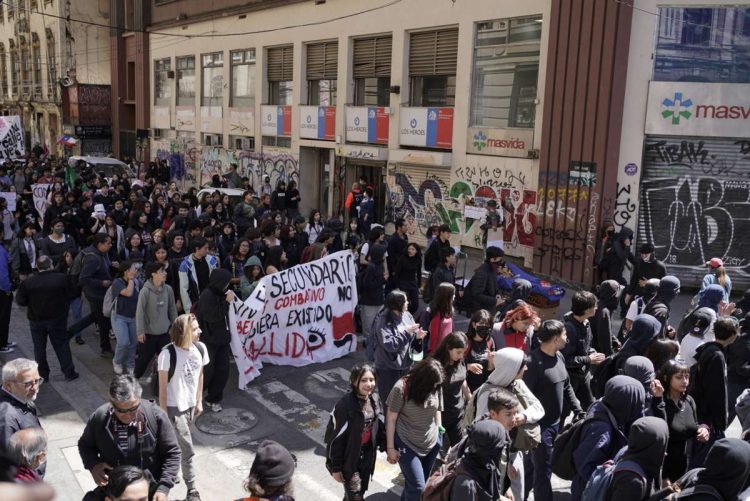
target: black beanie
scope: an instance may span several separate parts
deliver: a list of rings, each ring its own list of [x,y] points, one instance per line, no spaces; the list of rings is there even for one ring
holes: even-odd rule
[[[273,487],[282,486],[292,479],[295,467],[295,460],[289,451],[277,442],[270,440],[264,440],[259,446],[256,452],[256,456],[249,473],[257,475],[261,484]]]

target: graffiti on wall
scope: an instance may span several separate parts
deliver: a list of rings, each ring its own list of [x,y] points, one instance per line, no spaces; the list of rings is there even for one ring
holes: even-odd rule
[[[750,256],[747,251],[750,245],[750,157],[746,142],[720,139],[703,141],[665,139],[646,142],[643,176],[641,183],[639,217],[639,241],[653,243],[657,257],[668,265],[677,267],[678,275],[693,277],[701,275],[705,269],[702,265],[712,257],[721,257],[727,266],[746,274],[750,268]]]
[[[170,168],[170,173],[172,178],[185,182],[194,183],[198,180],[197,170],[200,159],[200,151],[195,145],[194,141],[184,138],[179,138],[169,141],[159,141],[154,143],[155,158],[160,161],[163,160],[167,162]]]
[[[496,200],[504,212],[507,223],[504,232],[505,250],[511,255],[524,257],[534,244],[534,229],[536,225],[537,192],[527,187],[527,175],[519,170],[482,166],[463,166],[454,170],[449,181],[438,175],[428,175],[418,180],[403,172],[394,172],[389,174],[389,219],[404,218],[411,233],[424,235],[431,225],[449,224],[452,233],[460,235],[462,244],[482,248],[481,221],[465,216],[465,208],[469,206],[484,208],[487,201]]]
[[[294,180],[299,186],[299,160],[294,156],[284,151],[258,152],[243,150],[229,150],[222,147],[205,147],[201,153],[201,174],[204,181],[209,181],[212,175],[227,172],[230,164],[237,164],[240,176],[249,178],[250,186],[259,187],[267,175],[270,179],[271,185],[275,187],[279,181],[289,182]]]

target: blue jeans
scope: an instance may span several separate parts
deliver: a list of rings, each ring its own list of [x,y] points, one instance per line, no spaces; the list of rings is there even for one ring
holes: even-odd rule
[[[136,319],[118,315],[114,315],[112,319],[112,327],[117,341],[114,358],[114,363],[121,365],[127,369],[134,369],[137,345],[136,326]]]
[[[552,475],[551,464],[553,447],[554,441],[558,434],[560,423],[541,428],[541,442],[539,446],[531,452],[533,464],[533,483],[534,497],[535,501],[553,501],[553,494],[550,480]]]
[[[69,312],[72,319],[75,324],[80,321],[82,317],[82,299],[80,295],[70,301],[69,308]]]
[[[418,455],[403,442],[396,433],[394,439],[395,445],[400,454],[399,463],[400,468],[404,476],[405,482],[401,497],[401,501],[419,501],[425,486],[426,481],[429,477],[442,443],[442,437],[439,437],[438,442],[427,455],[422,457]]]

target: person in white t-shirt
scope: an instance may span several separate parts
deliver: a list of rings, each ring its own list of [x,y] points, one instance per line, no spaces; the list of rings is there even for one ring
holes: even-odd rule
[[[203,392],[203,369],[209,362],[208,352],[205,345],[198,340],[201,332],[197,319],[193,314],[183,314],[176,318],[170,331],[171,343],[162,349],[157,359],[159,379],[159,404],[173,422],[182,455],[182,474],[188,490],[186,501],[201,501],[195,485],[195,472],[193,464],[194,451],[190,427],[191,421],[203,412],[202,396]],[[174,364],[172,377],[170,378],[170,366]]]

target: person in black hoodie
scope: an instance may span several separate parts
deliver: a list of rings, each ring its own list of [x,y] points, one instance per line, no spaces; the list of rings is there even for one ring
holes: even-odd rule
[[[442,248],[451,247],[450,239],[451,231],[450,226],[443,224],[438,228],[438,236],[427,249],[424,256],[424,266],[427,271],[431,273],[435,270],[440,263],[440,249]]]
[[[620,461],[632,461],[639,465],[646,474],[645,478],[631,470],[624,469],[616,472],[607,491],[609,501],[644,501],[650,498],[653,492],[661,488],[661,472],[668,440],[669,432],[668,426],[664,420],[656,417],[642,417],[634,422],[630,429],[627,448],[620,458]]]
[[[719,439],[724,438],[724,434],[729,425],[728,418],[727,367],[725,353],[726,348],[734,342],[738,336],[738,329],[734,320],[726,317],[717,320],[713,325],[715,340],[701,345],[696,349],[695,359],[697,368],[691,371],[692,379],[690,393],[696,402],[698,421],[710,425],[710,435],[707,442],[696,445],[690,464],[691,468],[703,466],[708,450]]]
[[[664,389],[660,381],[656,379],[656,375],[653,363],[647,358],[643,356],[632,356],[626,360],[620,373],[629,376],[641,382],[644,387],[646,397],[645,404],[645,411],[646,415],[658,417],[666,421],[667,417],[664,399]]]
[[[741,319],[745,318],[750,311],[750,289],[747,289],[743,294],[742,298],[736,302],[734,312],[731,314],[736,318]]]
[[[616,280],[606,280],[600,284],[597,290],[598,303],[596,312],[591,322],[592,340],[592,347],[598,352],[608,356],[612,355],[619,348],[620,343],[616,336],[617,331],[612,324],[613,314],[617,309],[619,300],[623,287]]]
[[[625,267],[628,262],[635,266],[635,259],[631,250],[631,246],[633,238],[633,230],[624,226],[620,232],[615,235],[611,248],[604,256],[600,265],[603,274],[606,274],[605,279],[615,280],[622,285],[628,284],[623,275]]]
[[[406,233],[406,228],[404,218],[397,218],[394,224],[395,232],[388,238],[387,245],[387,261],[388,269],[392,271],[394,270],[400,258],[406,255],[408,241],[408,237]],[[389,289],[397,287],[395,274],[394,272],[389,283]]]
[[[385,299],[384,292],[384,288],[388,275],[384,268],[384,261],[386,249],[384,245],[380,244],[374,244],[369,252],[369,261],[366,267],[361,270],[357,278],[357,285],[363,334],[366,340],[372,326],[373,320],[382,307]]]
[[[439,248],[440,264],[429,276],[427,286],[424,292],[423,299],[427,302],[431,301],[435,291],[441,283],[446,283],[455,284],[455,279],[453,269],[455,262],[455,249],[448,247]]]
[[[629,335],[625,343],[615,357],[616,369],[620,371],[629,357],[636,356],[645,356],[648,349],[652,342],[659,337],[661,325],[657,319],[650,315],[646,314],[640,314],[634,321]]]
[[[498,293],[497,275],[500,268],[504,266],[504,250],[494,246],[486,248],[486,255],[484,263],[477,268],[465,290],[464,300],[468,314],[480,309],[485,309],[493,313],[502,301]]]
[[[669,325],[669,319],[671,308],[671,304],[679,293],[681,284],[679,279],[675,276],[667,275],[661,279],[656,296],[645,307],[643,313],[651,315],[658,320],[661,325],[660,336],[665,337],[674,338],[676,334],[675,330]]]
[[[619,450],[627,444],[631,425],[642,416],[645,399],[645,394],[642,384],[629,376],[617,375],[609,380],[606,384],[604,396],[589,408],[586,416],[600,416],[600,418],[592,420],[583,425],[580,434],[580,440],[573,454],[573,460],[577,475],[572,479],[571,496],[572,501],[579,501],[587,482],[597,466],[615,457]]]
[[[521,278],[517,278],[513,281],[510,296],[503,305],[499,308],[495,317],[495,322],[501,322],[504,318],[507,312],[514,309],[527,301],[532,289],[532,284],[527,280]]]
[[[204,403],[206,408],[215,412],[223,410],[220,403],[223,398],[223,392],[229,377],[229,361],[231,336],[228,322],[229,306],[237,298],[229,288],[232,275],[227,269],[217,268],[211,271],[208,285],[200,295],[195,313],[202,331],[201,340],[206,345],[210,362],[204,369],[204,387],[207,391]]]
[[[635,296],[643,296],[646,283],[649,279],[660,279],[666,276],[667,272],[665,264],[657,259],[654,254],[654,246],[650,243],[641,244],[640,251],[640,255],[635,264],[629,285],[627,289],[622,302],[623,306],[627,307]]]
[[[728,422],[731,423],[736,415],[735,406],[734,404],[739,396],[745,389],[750,387],[750,313],[747,313],[745,317],[740,323],[740,333],[735,342],[728,346],[726,350],[728,390],[729,413]]]
[[[508,431],[498,422],[491,419],[485,419],[475,423],[468,429],[465,450],[461,459],[460,468],[452,485],[449,500],[454,501],[474,500],[479,501],[504,501],[508,499],[503,494],[505,481],[498,464],[498,460],[509,441]]]
[[[742,440],[734,438],[724,438],[715,442],[706,456],[704,468],[696,468],[689,471],[678,480],[681,490],[680,499],[695,501],[711,501],[719,499],[736,501],[745,488],[750,476],[750,444]],[[667,487],[654,495],[654,499],[666,499],[669,494],[673,492],[672,487]],[[705,491],[697,491],[701,486],[714,494],[709,494]]]
[[[417,243],[411,243],[407,244],[405,252],[395,263],[393,270],[394,286],[407,294],[409,305],[408,310],[415,316],[419,306],[419,288],[421,281],[422,259],[421,252]]]

